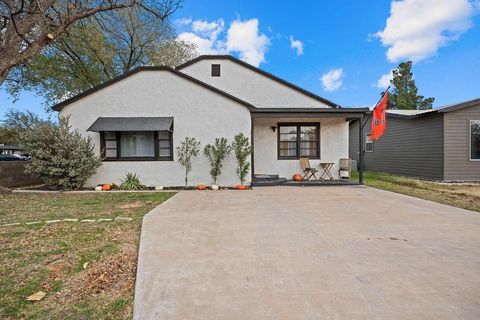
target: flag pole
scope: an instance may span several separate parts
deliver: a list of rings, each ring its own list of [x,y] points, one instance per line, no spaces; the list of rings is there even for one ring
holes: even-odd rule
[[[362,118],[359,119],[359,160],[360,164],[359,173],[359,184],[364,184],[364,154],[365,152],[363,142],[363,131],[364,127],[369,120],[373,113],[373,109],[369,114],[365,121],[364,121],[362,125]],[[383,93],[378,101],[375,105],[374,109],[380,102],[388,92],[390,88],[390,86],[388,86],[384,93]]]

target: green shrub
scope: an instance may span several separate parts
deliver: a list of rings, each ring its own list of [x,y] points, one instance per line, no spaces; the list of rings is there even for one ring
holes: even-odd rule
[[[200,152],[200,143],[194,138],[186,137],[184,141],[180,142],[180,145],[176,149],[176,153],[178,158],[178,162],[185,168],[185,186],[189,185],[188,184],[188,175],[192,168],[192,158],[197,157]]]
[[[217,179],[220,175],[223,167],[222,161],[229,155],[231,151],[231,147],[228,143],[228,140],[225,138],[216,138],[214,145],[207,144],[204,148],[204,154],[207,158],[211,164],[211,168],[210,173],[213,179],[214,184],[217,184]]]
[[[100,158],[95,155],[93,149],[93,145],[90,137],[84,138],[77,130],[71,131],[67,118],[60,118],[58,125],[50,122],[44,123],[40,123],[32,127],[23,130],[19,138],[19,144],[21,149],[32,156],[32,160],[28,162],[25,167],[27,172],[38,177],[48,186],[55,189],[64,190],[78,189],[83,187],[88,178],[92,176],[101,164]]]
[[[125,190],[138,190],[143,189],[143,185],[141,184],[140,179],[138,175],[134,173],[127,173],[125,177],[121,182],[120,189]]]
[[[243,185],[245,178],[248,173],[250,169],[250,162],[247,161],[248,156],[251,154],[252,150],[251,146],[249,143],[249,139],[242,134],[244,133],[239,133],[234,137],[234,141],[232,145],[237,162],[237,166],[236,173],[240,179],[240,183]]]

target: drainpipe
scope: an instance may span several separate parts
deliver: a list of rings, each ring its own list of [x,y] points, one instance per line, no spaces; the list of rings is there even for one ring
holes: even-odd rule
[[[250,112],[251,122],[251,150],[251,183],[253,182],[254,178],[254,119],[251,113]]]
[[[359,182],[360,184],[364,184],[364,177],[363,173],[364,169],[364,159],[363,140],[363,124],[362,126],[363,120],[363,116],[361,119],[360,117],[358,121],[359,125]]]

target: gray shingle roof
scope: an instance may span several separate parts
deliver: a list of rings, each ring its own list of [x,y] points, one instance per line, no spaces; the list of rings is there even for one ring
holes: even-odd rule
[[[173,117],[100,117],[86,130],[89,131],[97,132],[104,131],[159,131],[172,130]]]

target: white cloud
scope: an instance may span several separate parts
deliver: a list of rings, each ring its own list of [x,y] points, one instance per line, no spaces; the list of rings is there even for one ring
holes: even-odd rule
[[[197,48],[197,52],[200,54],[221,54],[226,52],[221,42],[218,42],[209,38],[203,38],[194,33],[190,32],[183,32],[176,38],[184,41],[195,44]]]
[[[378,81],[377,82],[377,88],[384,89],[385,89],[390,85],[390,81],[393,79],[393,75],[391,70],[389,73],[382,75]]]
[[[270,43],[269,38],[264,34],[259,33],[258,27],[259,23],[257,19],[252,19],[244,21],[238,20],[232,22],[227,32],[226,46],[228,51],[238,52],[240,59],[246,62],[258,67],[260,63],[265,61],[264,56]]]
[[[342,67],[337,69],[333,69],[326,73],[322,75],[321,79],[320,79],[324,88],[324,90],[330,92],[330,91],[334,91],[338,89],[342,86],[343,71]]]
[[[384,45],[388,47],[386,55],[390,62],[396,62],[405,59],[410,59],[416,62],[430,57],[436,54],[438,49],[459,38],[461,34],[468,30],[472,25],[471,18],[476,11],[474,2],[467,0],[401,0],[391,2],[390,15],[386,22],[384,30],[377,32],[374,36],[379,38]]]
[[[300,40],[294,40],[293,36],[291,34],[289,38],[290,40],[290,48],[295,49],[298,56],[303,55],[304,45]]]
[[[246,62],[258,67],[260,63],[266,61],[264,57],[270,43],[269,39],[266,35],[259,32],[259,23],[257,19],[243,20],[238,19],[232,22],[225,32],[225,24],[223,19],[219,19],[214,21],[200,20],[195,20],[183,25],[191,25],[191,32],[183,32],[177,37],[182,40],[191,42],[197,45],[197,51],[201,54],[213,54],[238,53],[240,59]]]
[[[196,20],[192,22],[192,28],[194,32],[202,36],[207,37],[212,40],[216,40],[218,36],[224,29],[224,20],[222,19],[218,19],[218,20],[210,22],[209,22],[205,20]]]
[[[190,18],[179,18],[181,19],[176,19],[174,22],[175,24],[180,25],[188,25],[192,23],[192,19]]]

